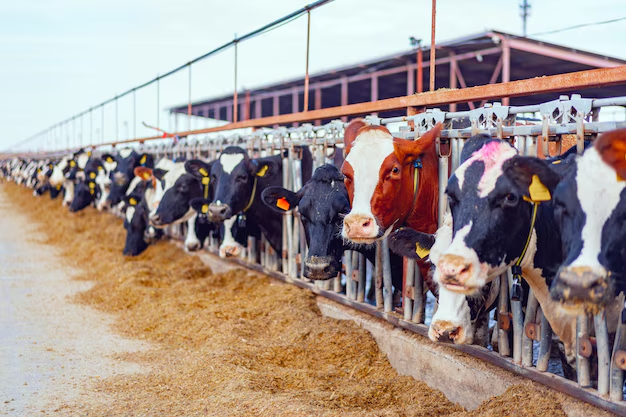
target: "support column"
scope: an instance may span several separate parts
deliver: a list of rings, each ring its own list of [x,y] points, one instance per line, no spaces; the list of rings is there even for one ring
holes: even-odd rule
[[[407,75],[407,87],[406,94],[407,96],[411,95],[415,93],[415,82],[414,73],[410,65],[406,65]]]
[[[315,88],[314,107],[315,110],[318,110],[322,108],[322,92],[321,88],[319,84],[316,84]],[[321,125],[321,120],[317,119],[319,120],[315,120],[314,124],[317,126]]]
[[[341,106],[346,106],[348,103],[348,81],[347,77],[342,77],[341,80]],[[342,121],[347,122],[347,116],[343,116],[341,119]]]
[[[292,88],[292,113],[298,113],[299,111],[299,96],[298,91],[296,88]],[[297,127],[299,123],[295,122],[291,124],[293,127]]]
[[[455,54],[452,52],[450,52],[450,72],[449,89],[457,89],[457,69],[458,63]],[[457,109],[456,103],[451,103],[449,106],[449,111],[454,113]]]
[[[274,94],[273,99],[273,108],[272,115],[275,116],[279,115],[279,96],[276,94]],[[274,128],[278,127],[278,125],[274,125]]]
[[[378,101],[378,76],[376,73],[372,73],[371,76],[371,96],[370,101],[375,102],[373,101]],[[376,112],[372,114],[375,116],[379,116],[377,112]]]
[[[505,83],[510,81],[510,47],[507,40],[503,37],[501,38],[502,50],[502,82]],[[502,100],[502,105],[507,106],[509,105],[509,97],[504,97]]]

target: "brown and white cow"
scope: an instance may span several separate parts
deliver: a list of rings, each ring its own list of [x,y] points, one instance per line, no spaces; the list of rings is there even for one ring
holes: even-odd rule
[[[440,124],[415,141],[394,138],[386,127],[367,125],[363,120],[357,119],[346,127],[344,141],[347,155],[342,168],[352,210],[344,218],[342,234],[343,238],[358,244],[370,244],[386,236],[395,228],[404,225],[421,232],[433,234],[437,228],[438,183],[438,162],[435,147],[435,140],[441,130]]]

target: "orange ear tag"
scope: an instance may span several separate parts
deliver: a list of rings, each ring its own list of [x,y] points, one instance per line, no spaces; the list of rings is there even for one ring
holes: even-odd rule
[[[279,208],[285,211],[288,211],[290,208],[290,204],[284,197],[277,200],[276,205]]]

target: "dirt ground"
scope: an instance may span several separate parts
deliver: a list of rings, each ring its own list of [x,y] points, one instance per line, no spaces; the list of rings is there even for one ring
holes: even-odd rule
[[[36,227],[17,237],[35,244],[42,242],[53,247],[65,268],[76,271],[72,280],[92,282],[70,298],[71,303],[47,303],[45,309],[94,308],[102,316],[111,317],[110,326],[122,341],[135,341],[121,350],[107,342],[106,322],[95,320],[92,330],[82,317],[61,316],[68,326],[79,326],[63,342],[81,344],[85,339],[104,338],[98,355],[112,363],[121,364],[122,369],[104,374],[85,363],[77,385],[65,384],[66,395],[53,397],[39,413],[56,415],[121,416],[341,416],[503,416],[556,416],[565,415],[554,397],[524,384],[512,387],[507,392],[484,403],[478,410],[467,412],[425,384],[405,376],[399,376],[379,349],[370,334],[353,323],[322,317],[312,293],[241,269],[217,273],[169,242],[159,242],[137,258],[126,258],[121,255],[124,239],[122,220],[90,208],[79,214],[71,214],[56,201],[33,197],[31,191],[11,184],[0,184],[0,196],[11,203],[0,206],[1,216],[26,217]],[[9,413],[10,399],[0,398],[1,410]],[[39,321],[40,317],[24,317],[19,320]],[[12,389],[17,390],[21,380],[16,379]],[[62,374],[55,376],[55,381],[67,378]],[[31,261],[41,262],[35,252]],[[56,342],[47,340],[53,350]]]

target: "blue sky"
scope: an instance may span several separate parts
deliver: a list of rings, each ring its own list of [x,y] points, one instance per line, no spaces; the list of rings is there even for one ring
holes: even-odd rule
[[[232,39],[235,33],[244,34],[301,7],[311,1],[287,0],[258,1],[248,0],[214,1],[128,0],[23,0],[0,2],[0,125],[3,131],[0,141],[0,150],[55,123],[184,63]],[[311,71],[314,72],[409,49],[408,36],[414,36],[428,40],[430,35],[430,0],[336,0],[312,13]],[[303,75],[306,18],[302,18],[239,47],[239,84],[244,88]],[[437,39],[443,41],[492,28],[521,35],[518,0],[487,1],[438,0]],[[623,0],[569,1],[531,0],[532,9],[528,24],[529,34],[580,24],[626,16],[626,4]],[[626,20],[612,24],[590,27],[538,37],[546,41],[626,59]],[[192,67],[192,99],[233,92],[233,54],[231,50]],[[161,83],[161,121],[168,123],[165,107],[187,101],[187,73],[183,72]],[[138,121],[156,122],[156,94],[152,87],[137,94]],[[120,137],[133,126],[123,127],[122,122],[131,123],[131,97],[119,103]],[[105,109],[105,140],[114,139],[113,105]],[[83,120],[84,137],[89,137],[89,121]],[[94,118],[94,126],[101,126],[99,112]],[[138,135],[147,133],[138,127]]]

